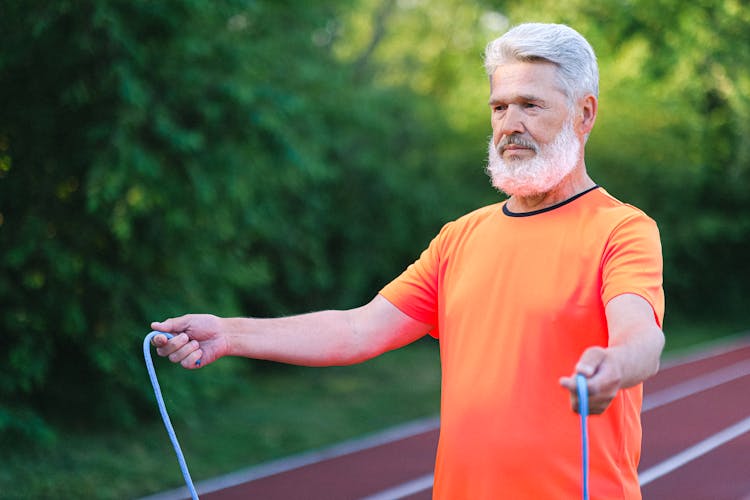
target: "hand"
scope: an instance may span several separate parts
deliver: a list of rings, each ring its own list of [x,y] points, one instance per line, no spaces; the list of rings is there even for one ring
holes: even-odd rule
[[[570,392],[570,400],[573,411],[578,412],[578,401],[575,374],[583,374],[587,380],[589,407],[589,414],[601,414],[606,410],[622,386],[622,377],[621,368],[609,349],[597,346],[586,349],[576,365],[574,373],[569,377],[560,377],[560,384]]]
[[[164,335],[155,335],[152,339],[152,344],[157,347],[157,354],[167,358],[174,363],[180,363],[184,368],[193,369],[207,365],[225,355],[229,352],[227,339],[221,330],[221,319],[215,316],[206,314],[191,314],[169,319],[162,322],[151,322],[151,328],[155,331],[174,334],[170,340]]]

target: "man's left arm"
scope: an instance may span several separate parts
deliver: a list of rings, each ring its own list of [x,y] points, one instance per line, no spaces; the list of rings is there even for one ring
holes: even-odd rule
[[[664,335],[656,320],[654,311],[650,303],[639,295],[629,293],[617,296],[610,300],[605,309],[609,334],[609,343],[606,348],[598,346],[590,347],[584,351],[575,367],[573,376],[560,378],[560,384],[571,392],[571,403],[576,412],[578,407],[575,374],[583,374],[587,379],[589,398],[589,413],[600,414],[607,408],[619,390],[637,385],[656,373],[659,367],[659,362],[664,343]]]

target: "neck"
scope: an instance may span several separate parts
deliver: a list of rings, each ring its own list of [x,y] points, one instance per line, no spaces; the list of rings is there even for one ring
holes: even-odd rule
[[[512,195],[508,200],[506,204],[509,211],[516,213],[522,213],[542,210],[560,203],[580,193],[592,188],[596,185],[586,172],[584,168],[573,172],[567,177],[557,186],[548,192],[527,196]]]

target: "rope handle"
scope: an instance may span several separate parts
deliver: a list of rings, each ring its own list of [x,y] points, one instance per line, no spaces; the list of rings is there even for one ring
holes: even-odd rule
[[[198,500],[198,495],[193,484],[189,471],[167,411],[156,375],[151,355],[151,341],[154,336],[159,335],[165,335],[168,339],[174,337],[171,334],[162,332],[152,331],[145,338],[143,344],[144,357],[147,369],[161,415],[164,424],[177,456],[178,462],[186,484],[193,500]]]
[[[576,384],[578,399],[581,424],[582,465],[582,496],[583,500],[589,500],[589,452],[588,439],[587,420],[589,408],[588,401],[588,391],[586,377],[581,374],[576,374]]]

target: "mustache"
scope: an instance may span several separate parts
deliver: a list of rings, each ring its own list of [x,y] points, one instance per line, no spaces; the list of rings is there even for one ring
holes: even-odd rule
[[[506,135],[497,145],[496,148],[499,153],[502,153],[505,147],[512,144],[526,148],[532,149],[535,153],[539,152],[537,144],[530,140],[526,139],[517,134]]]

